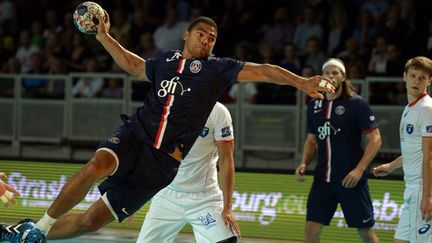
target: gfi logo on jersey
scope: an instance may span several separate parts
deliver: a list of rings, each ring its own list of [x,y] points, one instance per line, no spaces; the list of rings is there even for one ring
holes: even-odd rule
[[[183,95],[184,92],[190,92],[192,88],[187,88],[186,90],[180,81],[180,77],[176,77],[178,76],[174,77],[170,80],[163,80],[161,83],[161,89],[159,89],[157,93],[159,97],[164,97],[168,94],[174,95],[178,84],[181,90],[180,95]]]
[[[326,121],[323,126],[319,126],[317,130],[318,130],[319,136],[318,134],[319,139],[323,140],[328,136],[330,136],[333,131],[333,135],[335,135],[342,130],[339,128],[334,128],[330,123],[330,121]]]

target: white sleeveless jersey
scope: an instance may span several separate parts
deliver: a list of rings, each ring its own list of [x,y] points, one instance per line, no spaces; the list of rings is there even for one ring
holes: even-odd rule
[[[432,99],[429,95],[425,95],[416,101],[406,106],[402,114],[400,125],[400,138],[403,163],[404,179],[407,184],[416,185],[420,185],[422,182],[422,165],[423,161],[422,142],[422,137],[432,137]]]
[[[201,133],[193,145],[192,148],[186,157],[182,161],[177,174],[174,180],[168,187],[173,190],[181,192],[199,192],[218,187],[217,172],[216,165],[219,157],[217,151],[216,143],[223,141],[230,141],[234,139],[232,119],[228,110],[225,106],[220,103],[216,103]]]

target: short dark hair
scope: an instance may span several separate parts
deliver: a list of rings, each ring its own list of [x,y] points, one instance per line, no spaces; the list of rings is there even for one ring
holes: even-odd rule
[[[218,28],[216,22],[212,19],[208,17],[204,16],[200,16],[192,20],[189,25],[187,29],[188,32],[192,31],[192,30],[197,24],[201,23],[205,23],[215,28],[217,33]]]

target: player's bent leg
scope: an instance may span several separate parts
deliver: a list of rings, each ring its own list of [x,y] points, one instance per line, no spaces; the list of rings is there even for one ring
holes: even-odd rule
[[[235,243],[237,242],[237,238],[238,237],[234,236],[232,237],[231,237],[227,239],[217,242],[218,243]]]
[[[357,229],[358,233],[361,238],[363,242],[368,243],[378,243],[380,242],[373,229],[374,228],[369,227],[367,228],[359,228]]]
[[[48,210],[48,215],[53,218],[57,218],[63,215],[76,205],[82,201],[94,183],[101,179],[110,175],[114,172],[118,165],[118,160],[115,155],[105,150],[98,150],[90,161],[79,171],[72,177],[66,183],[58,196],[54,201]]]
[[[306,221],[305,228],[305,243],[316,243],[320,242],[320,237],[322,232],[323,224],[311,221]]]
[[[77,214],[71,214],[62,216],[56,221],[51,229],[48,234],[48,239],[61,239],[75,237],[87,233],[96,231],[105,225],[113,221],[115,218],[107,206],[102,199],[100,199],[93,204],[88,210],[83,213]]]

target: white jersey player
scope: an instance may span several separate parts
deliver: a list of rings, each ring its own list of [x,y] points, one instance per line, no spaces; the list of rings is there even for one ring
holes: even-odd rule
[[[234,136],[231,116],[226,107],[220,103],[216,103],[208,119],[204,128],[186,158],[182,161],[177,174],[173,182],[154,196],[139,235],[137,242],[144,243],[158,242],[159,243],[172,242],[176,237],[185,224],[191,224],[197,242],[236,242],[239,232],[237,223],[231,210],[232,204],[232,196],[234,184],[234,163],[233,154]],[[219,188],[216,167],[219,158],[222,190]]]
[[[406,186],[404,194],[404,208],[402,212],[394,238],[394,242],[399,243],[405,242],[418,243],[432,242],[432,150],[432,98],[426,93],[432,79],[432,60],[425,57],[417,57],[409,60],[405,65],[404,78],[406,84],[408,101],[409,103],[405,108],[402,114],[400,124],[400,142],[402,155],[390,163],[384,164],[373,169],[376,176],[384,176],[390,173],[397,168],[403,166],[404,178]]]

